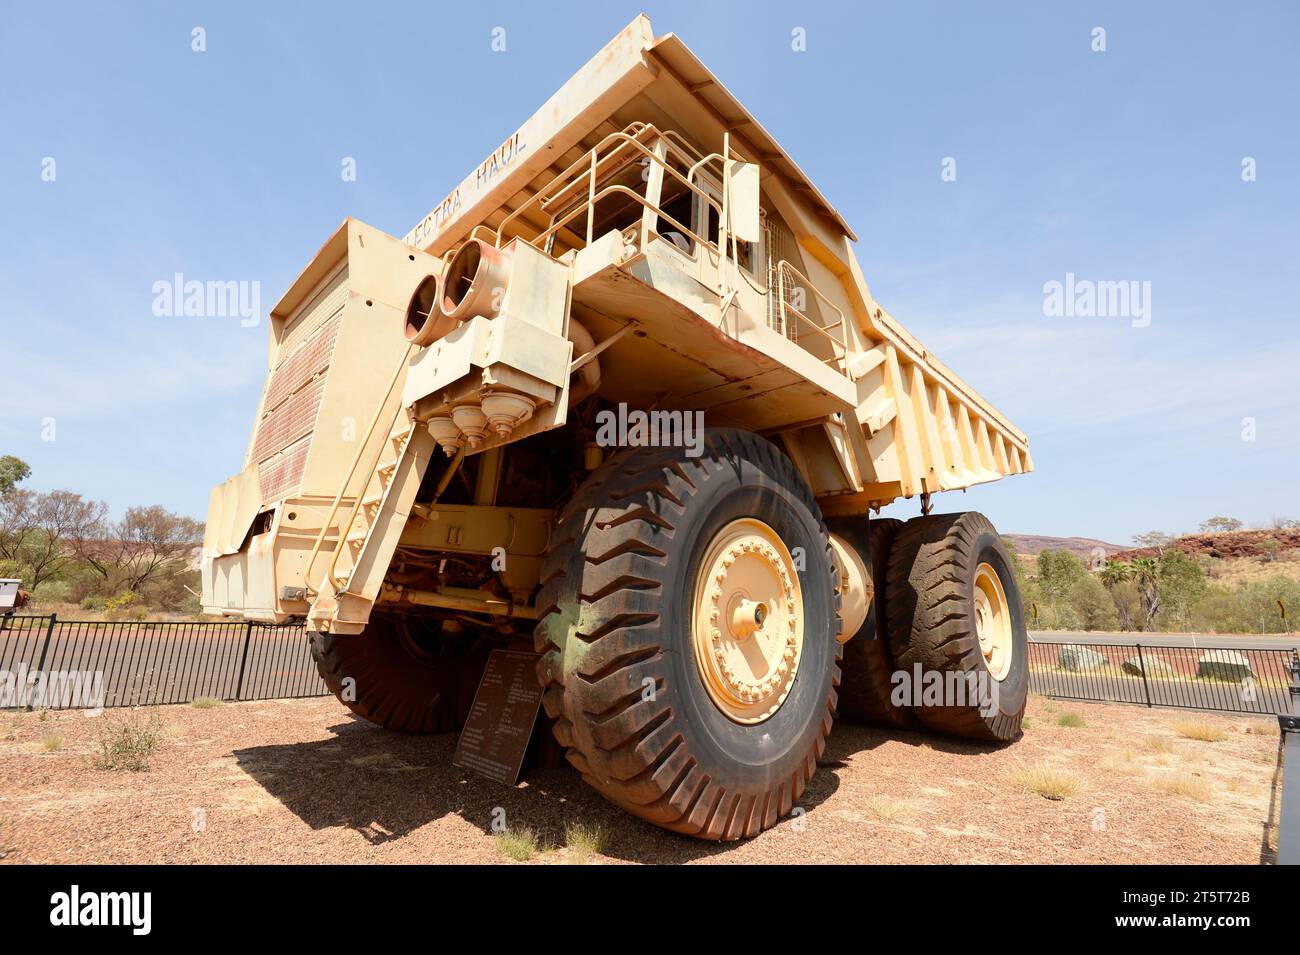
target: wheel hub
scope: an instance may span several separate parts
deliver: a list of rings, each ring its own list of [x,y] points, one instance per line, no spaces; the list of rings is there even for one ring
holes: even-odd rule
[[[697,666],[709,696],[724,714],[736,722],[751,724],[766,720],[781,706],[792,687],[801,657],[803,638],[803,610],[801,588],[792,556],[773,529],[758,519],[744,518],[722,527],[707,548],[696,579],[692,626],[692,638]]]
[[[976,633],[987,668],[994,680],[1002,681],[1010,670],[1014,646],[1010,610],[1000,579],[995,569],[989,563],[981,563],[976,570],[974,596]]]

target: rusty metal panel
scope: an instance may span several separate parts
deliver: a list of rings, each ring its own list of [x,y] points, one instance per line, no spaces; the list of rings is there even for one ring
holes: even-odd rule
[[[323,322],[336,317],[346,302],[348,273],[347,268],[342,268],[285,323],[276,356],[278,364],[282,358],[289,356],[297,346],[319,328]]]
[[[310,435],[283,452],[259,464],[259,479],[263,500],[270,502],[280,500],[290,495],[296,488],[300,486],[310,446]]]
[[[297,491],[302,483],[307,457],[342,319],[342,308],[346,301],[347,269],[342,269],[287,325],[277,355],[278,361],[269,375],[261,411],[249,457],[250,464],[257,464],[263,499],[267,502],[279,500]]]

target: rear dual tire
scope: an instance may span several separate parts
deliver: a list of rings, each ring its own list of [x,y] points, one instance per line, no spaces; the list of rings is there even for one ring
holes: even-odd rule
[[[919,517],[907,522],[898,531],[889,550],[885,604],[889,646],[897,670],[903,674],[903,686],[912,690],[912,713],[926,727],[950,735],[995,742],[1011,741],[1019,735],[1028,695],[1028,642],[1021,600],[1010,558],[993,525],[982,514],[969,512]],[[938,678],[945,687],[945,696],[937,706],[922,694],[925,684]],[[965,692],[952,697],[951,689],[959,682],[948,677],[959,677]],[[979,691],[972,702],[970,689]]]
[[[863,519],[851,518],[828,522],[831,530],[848,542],[865,561],[872,580],[874,592],[866,618],[856,634],[844,646],[838,716],[850,721],[891,728],[912,728],[917,723],[908,707],[895,705],[891,699],[895,666],[885,622],[888,555],[893,541],[904,522],[891,518]]]

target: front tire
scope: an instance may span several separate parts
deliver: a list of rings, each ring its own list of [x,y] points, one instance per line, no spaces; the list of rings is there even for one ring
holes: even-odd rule
[[[703,456],[691,459],[682,448],[634,448],[616,455],[585,482],[560,517],[543,568],[536,642],[545,707],[556,737],[586,781],[614,803],[661,827],[705,839],[730,840],[755,835],[789,813],[814,773],[832,723],[839,677],[838,596],[830,542],[812,495],[788,459],[767,440],[742,430],[708,429]],[[708,626],[715,589],[724,607]],[[735,651],[743,643],[751,653],[748,664]],[[803,553],[802,567],[786,562],[795,552]],[[786,636],[800,631],[797,653]]]

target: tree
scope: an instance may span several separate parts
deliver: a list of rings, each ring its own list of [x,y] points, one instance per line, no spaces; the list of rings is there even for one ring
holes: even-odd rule
[[[1120,561],[1107,561],[1105,565],[1100,572],[1100,578],[1104,585],[1111,587],[1131,579],[1133,574],[1131,566],[1127,563]]]
[[[1087,577],[1087,571],[1082,562],[1073,552],[1062,550],[1044,550],[1038,554],[1038,580],[1044,595],[1050,600],[1059,600],[1067,596],[1078,583]]]
[[[104,578],[132,592],[139,593],[142,587],[173,567],[177,562],[186,561],[195,547],[202,542],[203,523],[171,512],[158,505],[129,508],[120,522],[98,524],[92,533],[75,544],[79,556]]]
[[[1148,557],[1137,557],[1131,563],[1134,582],[1136,584],[1141,601],[1143,614],[1142,630],[1150,630],[1154,623],[1154,619],[1160,608],[1160,593],[1158,585],[1160,565],[1156,558]]]
[[[1005,537],[1001,539],[1009,555],[1014,576],[1020,594],[1024,621],[1027,628],[1037,628],[1040,624],[1036,610],[1043,601],[1042,594],[1037,581],[1029,577],[1013,541]]]
[[[1070,593],[1070,602],[1078,615],[1084,630],[1111,630],[1119,624],[1119,612],[1103,584],[1095,577],[1088,575],[1074,585]]]
[[[0,559],[21,563],[20,555],[26,542],[35,529],[35,503],[39,496],[33,491],[20,488],[15,488],[0,496]]]
[[[1155,530],[1134,536],[1133,540],[1139,547],[1153,549],[1157,552],[1157,556],[1163,556],[1165,549],[1174,541],[1170,534]]]
[[[29,477],[31,472],[30,468],[25,462],[13,455],[0,456],[0,496],[6,495],[13,491],[17,484]]]
[[[106,507],[103,503],[85,500],[78,494],[63,489],[41,495],[25,489],[16,488],[0,498],[0,557],[19,562],[29,570],[31,590],[35,590],[44,581],[56,576],[72,555],[72,545],[101,520]]]
[[[1120,630],[1127,631],[1138,629],[1141,625],[1142,604],[1141,593],[1136,583],[1129,578],[1116,584],[1110,588],[1110,597],[1117,611]]]
[[[1206,587],[1204,571],[1196,561],[1180,551],[1173,550],[1166,553],[1159,562],[1157,587],[1159,591],[1161,612],[1170,623],[1184,629],[1188,627],[1190,607],[1204,594]]]
[[[1242,529],[1243,523],[1238,519],[1221,516],[1214,516],[1201,523],[1200,530],[1206,533],[1219,533],[1236,531]]]

